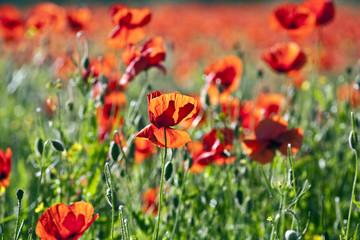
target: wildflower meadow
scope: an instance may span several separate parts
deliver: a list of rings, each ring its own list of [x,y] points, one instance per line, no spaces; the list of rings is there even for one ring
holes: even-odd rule
[[[297,1],[185,2],[180,1],[58,2],[0,2],[0,240],[74,240],[78,239],[165,240],[205,239],[210,240],[301,240],[360,240],[360,181],[358,176],[360,146],[358,139],[360,112],[360,3],[355,1],[327,0],[301,0]]]

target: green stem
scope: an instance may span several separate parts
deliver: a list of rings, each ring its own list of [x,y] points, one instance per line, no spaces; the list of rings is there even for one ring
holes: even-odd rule
[[[40,188],[43,174],[44,170],[44,160],[46,149],[47,144],[51,141],[47,140],[44,144],[41,160],[40,167],[40,173],[39,180],[37,188],[37,191],[35,197],[35,206],[33,215],[32,220],[31,227],[32,225],[32,232],[30,236],[31,238],[29,239],[32,239],[33,232],[35,228],[34,222],[36,213],[35,211],[39,203],[38,202],[38,195],[40,191]]]
[[[112,213],[111,230],[111,240],[113,240],[114,231],[115,213],[115,209],[114,194],[112,180],[110,170],[109,164],[106,164],[106,172],[108,180],[110,185],[111,195],[111,201]]]
[[[295,199],[297,198],[296,183],[295,177],[293,157],[291,148],[291,144],[289,144],[288,147],[288,157],[290,165],[292,177],[292,183],[289,183],[293,185]],[[293,216],[292,224],[291,225],[291,229],[293,229],[295,221],[295,216]],[[294,205],[294,213],[296,213],[297,201],[296,201]]]
[[[15,228],[14,239],[16,240],[17,238],[17,233],[19,225],[21,210],[21,200],[18,200],[18,209],[16,223]]]
[[[354,182],[353,180],[352,193],[350,203],[349,214],[348,212],[347,226],[346,231],[345,240],[348,240],[349,235],[349,231],[350,227],[351,217],[353,202],[355,198],[355,189],[357,180],[359,160],[358,162],[358,153],[357,149],[353,149],[355,154],[355,161],[356,159],[355,167]],[[353,141],[353,142],[357,142],[357,136],[355,130],[355,124],[354,115],[352,111],[351,115],[352,123],[352,129],[353,135],[352,133]],[[355,147],[357,146],[352,146]]]
[[[178,222],[179,216],[181,212],[181,206],[183,197],[185,190],[185,185],[188,173],[189,168],[187,168],[184,173],[184,175],[181,188],[181,193],[179,201],[179,205],[178,206],[174,224],[170,238],[170,240],[172,240],[174,237],[177,231]]]
[[[153,239],[158,240],[159,231],[161,218],[161,211],[163,199],[163,188],[164,182],[165,166],[165,162],[167,155],[167,145],[166,132],[166,128],[164,125],[164,135],[165,141],[164,156],[162,159],[161,168],[161,172],[160,189],[159,204],[157,217],[155,229]]]
[[[272,198],[272,196],[271,187],[268,179],[264,170],[263,166],[261,164],[260,168],[263,176],[265,180],[266,185],[270,198]]]

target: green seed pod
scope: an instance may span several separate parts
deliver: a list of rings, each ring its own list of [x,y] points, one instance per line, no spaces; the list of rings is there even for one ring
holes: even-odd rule
[[[21,201],[23,197],[24,191],[22,189],[18,189],[16,193],[17,197],[18,200]]]
[[[39,137],[37,137],[35,141],[35,151],[36,155],[41,156],[43,152],[43,142],[41,138]]]
[[[52,147],[57,151],[62,152],[66,151],[65,150],[65,149],[63,145],[64,144],[57,140],[51,140]]]
[[[356,132],[351,131],[349,135],[349,144],[350,148],[354,151],[356,150],[356,147],[358,143],[358,139],[357,134]]]
[[[237,190],[236,193],[236,199],[238,204],[241,205],[242,205],[243,201],[243,192],[241,190]]]
[[[167,181],[171,178],[173,170],[173,165],[171,161],[170,161],[166,163],[165,168],[165,174],[164,176],[166,181]]]
[[[292,230],[287,230],[285,233],[285,239],[288,240],[296,240],[298,239],[298,235],[296,231]]]
[[[118,157],[120,154],[120,150],[118,145],[115,141],[111,141],[109,151],[111,160],[115,162],[116,160],[117,162]]]

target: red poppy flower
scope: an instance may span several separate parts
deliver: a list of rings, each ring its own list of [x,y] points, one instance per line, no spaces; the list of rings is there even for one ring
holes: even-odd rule
[[[277,44],[270,48],[264,51],[262,57],[264,61],[268,63],[268,65],[276,71],[280,73],[286,73],[290,71],[301,69],[305,65],[306,61],[306,56],[299,46],[294,42],[286,43]]]
[[[91,13],[89,9],[85,7],[83,8],[69,8],[67,11],[67,15],[68,25],[70,29],[74,32],[77,32],[81,30],[84,30],[89,23],[91,19]]]
[[[307,8],[290,3],[283,3],[277,8],[273,12],[270,17],[270,25],[273,29],[281,31],[286,31],[290,34],[294,36],[303,36],[307,35],[313,31],[316,21],[316,17],[314,13]]]
[[[11,5],[3,5],[1,6],[0,7],[0,34],[1,36],[6,42],[11,41],[15,41],[20,40],[23,36],[25,31],[24,30],[24,25],[21,12],[18,9]]]
[[[337,92],[338,101],[341,102],[345,101],[345,100],[349,101],[351,107],[356,107],[360,106],[360,94],[359,85],[353,82],[351,83],[345,83],[339,86]]]
[[[213,163],[220,165],[231,163],[235,161],[235,157],[229,155],[231,150],[233,149],[233,139],[234,135],[232,129],[214,129],[208,133],[203,136],[202,142],[192,142],[192,144],[189,144],[189,151],[191,152],[193,160],[193,164],[189,170],[194,173],[198,173],[202,172],[205,167]]]
[[[182,127],[180,128],[185,130],[193,126],[193,127],[198,126],[204,123],[205,121],[206,116],[202,108],[200,98],[199,96],[192,95],[190,96],[194,97],[198,104],[197,105],[195,114],[191,117],[181,122],[180,126]]]
[[[111,73],[114,68],[116,64],[116,59],[114,55],[110,54],[105,54],[100,61],[99,58],[93,59],[90,62],[88,69],[84,69],[83,72],[83,77],[84,81],[85,81],[91,76],[95,78],[99,76],[100,74],[104,74],[106,76]]]
[[[139,163],[143,162],[143,161],[154,153],[156,152],[156,150],[153,144],[149,141],[145,139],[140,138],[136,138],[134,141],[135,145],[135,151],[134,162]]]
[[[212,84],[217,84],[222,87],[224,91],[232,92],[236,90],[239,85],[242,72],[242,63],[241,59],[235,56],[227,56],[210,65],[205,69],[205,73],[206,77],[205,79],[207,83]]]
[[[191,97],[183,95],[177,92],[166,94],[157,91],[147,94],[148,102],[148,109],[149,119],[152,124],[147,126],[136,135],[136,137],[145,138],[160,147],[165,148],[165,142],[164,127],[166,127],[166,134],[167,148],[178,148],[183,146],[187,143],[191,141],[189,134],[181,130],[170,128],[189,118],[196,112],[197,101]]]
[[[324,25],[330,22],[334,19],[335,13],[335,9],[334,4],[332,0],[307,0],[301,4],[303,6],[309,9],[315,13],[316,17],[316,24],[319,25]]]
[[[10,148],[7,148],[5,154],[1,148],[0,151],[0,187],[8,187],[10,183],[10,179],[9,179],[11,167],[11,164],[12,152]]]
[[[163,37],[155,37],[144,43],[139,52],[136,50],[134,45],[128,45],[127,49],[123,52],[122,57],[123,62],[128,66],[125,72],[120,80],[120,86],[124,86],[131,81],[141,72],[151,67],[156,67],[161,70],[165,74],[167,69],[159,63],[165,60],[166,55],[165,50],[162,45],[163,45]]]
[[[143,202],[142,207],[142,211],[146,213],[150,211],[153,215],[157,215],[158,209],[158,205],[157,190],[153,188],[150,188],[142,194],[142,200]]]
[[[97,213],[93,218],[94,209],[91,204],[86,202],[80,201],[81,202],[76,202],[68,206],[66,204],[60,203],[53,206],[46,210],[39,219],[36,228],[36,232],[37,236],[41,239],[52,240],[68,240],[72,239],[75,240],[80,238],[83,234],[90,226],[99,216]]]
[[[116,4],[110,7],[110,12],[112,23],[116,25],[109,35],[108,42],[111,47],[118,48],[122,48],[129,44],[134,44],[142,40],[145,34],[144,26],[150,22],[151,18],[151,14],[148,8],[138,9],[130,9],[125,6],[121,4]]]
[[[126,96],[123,92],[119,91],[115,91],[117,92],[112,92],[108,94],[105,96],[104,105],[98,108],[96,112],[97,117],[98,131],[98,135],[100,142],[104,140],[107,134],[111,132],[116,124],[122,125],[121,124],[123,123],[123,119],[119,119],[118,115],[121,107],[124,107],[126,103]]]
[[[255,129],[255,138],[244,139],[242,145],[245,152],[252,159],[262,164],[265,164],[271,162],[275,154],[275,150],[278,149],[283,155],[287,155],[287,147],[290,142],[292,149],[292,151],[294,154],[298,152],[302,144],[303,132],[301,128],[291,130],[287,130],[288,124],[284,119],[278,116],[274,116],[274,117],[263,119]]]
[[[37,4],[33,7],[29,16],[25,23],[28,28],[35,28],[40,31],[45,31],[43,30],[61,32],[65,28],[66,24],[66,11],[61,7],[53,3],[49,2],[45,2]]]

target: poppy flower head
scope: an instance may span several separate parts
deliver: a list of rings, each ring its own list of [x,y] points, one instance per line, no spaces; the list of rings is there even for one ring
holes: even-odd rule
[[[166,68],[160,64],[165,60],[166,54],[165,50],[163,47],[163,42],[164,42],[162,37],[154,37],[142,45],[139,52],[133,45],[129,45],[123,53],[122,58],[123,62],[128,66],[125,73],[122,77],[119,82],[120,86],[124,86],[134,79],[139,73],[152,67],[156,67],[161,70],[165,75],[166,71]]]
[[[316,22],[316,17],[314,13],[307,8],[290,3],[284,3],[277,7],[273,12],[270,17],[270,25],[274,30],[285,31],[292,35],[297,36],[303,36],[307,35],[312,32]]]
[[[147,94],[148,102],[148,109],[149,119],[152,124],[148,125],[137,134],[136,137],[145,138],[160,147],[165,148],[165,142],[167,148],[178,148],[183,146],[187,143],[191,141],[189,134],[181,130],[170,128],[191,117],[196,111],[197,101],[191,97],[183,95],[177,92],[166,94],[156,91]],[[166,141],[165,138],[165,130],[166,132]]]
[[[274,70],[280,73],[286,73],[290,71],[301,69],[305,65],[306,61],[306,56],[299,46],[294,42],[284,43],[277,44],[270,48],[264,51],[262,57],[265,62]]]
[[[185,119],[190,118],[196,111],[197,101],[192,97],[187,96],[183,95],[178,92],[168,94],[164,94],[160,92],[156,91],[148,94],[148,103],[149,119],[151,123],[159,128],[164,126],[169,127],[175,126]]]
[[[23,36],[24,32],[24,25],[21,12],[15,7],[11,5],[4,5],[0,6],[0,34],[1,36],[6,42],[20,40]]]
[[[83,8],[71,8],[67,10],[67,15],[68,25],[70,29],[74,32],[77,32],[81,30],[84,30],[90,22],[91,18],[91,13],[89,9],[85,7]]]
[[[283,155],[287,156],[287,147],[290,142],[293,154],[296,154],[299,150],[302,144],[303,132],[301,128],[291,130],[287,130],[288,124],[285,119],[278,116],[273,116],[273,117],[262,120],[258,125],[255,130],[255,138],[249,138],[244,140],[242,144],[243,148],[245,152],[249,157],[255,161],[265,164],[271,162],[275,154],[276,149],[280,151]]]
[[[206,82],[210,84],[218,84],[225,90],[231,92],[235,91],[238,87],[240,82],[240,78],[242,73],[242,63],[241,59],[235,56],[228,56],[208,66],[205,70]]]
[[[91,204],[86,202],[80,201],[81,202],[76,202],[68,206],[66,204],[60,203],[53,206],[46,210],[40,217],[36,227],[36,232],[37,236],[41,239],[55,240],[70,239],[79,239],[83,234],[90,226],[99,216],[97,213],[93,218],[94,209]]]
[[[334,4],[332,0],[307,0],[302,3],[302,7],[303,6],[309,9],[315,13],[316,17],[316,24],[319,25],[323,25],[327,24],[333,20],[335,16],[335,8]]]
[[[150,22],[151,18],[151,13],[148,8],[138,9],[130,9],[125,6],[121,4],[116,4],[110,7],[110,14],[112,21],[115,26],[109,35],[108,43],[111,47],[118,48],[122,48],[129,44],[134,44],[142,40],[145,34],[144,26]]]
[[[0,187],[8,187],[10,184],[10,177],[9,179],[11,167],[12,151],[10,148],[7,148],[5,152],[5,154],[1,148],[0,151]]]

